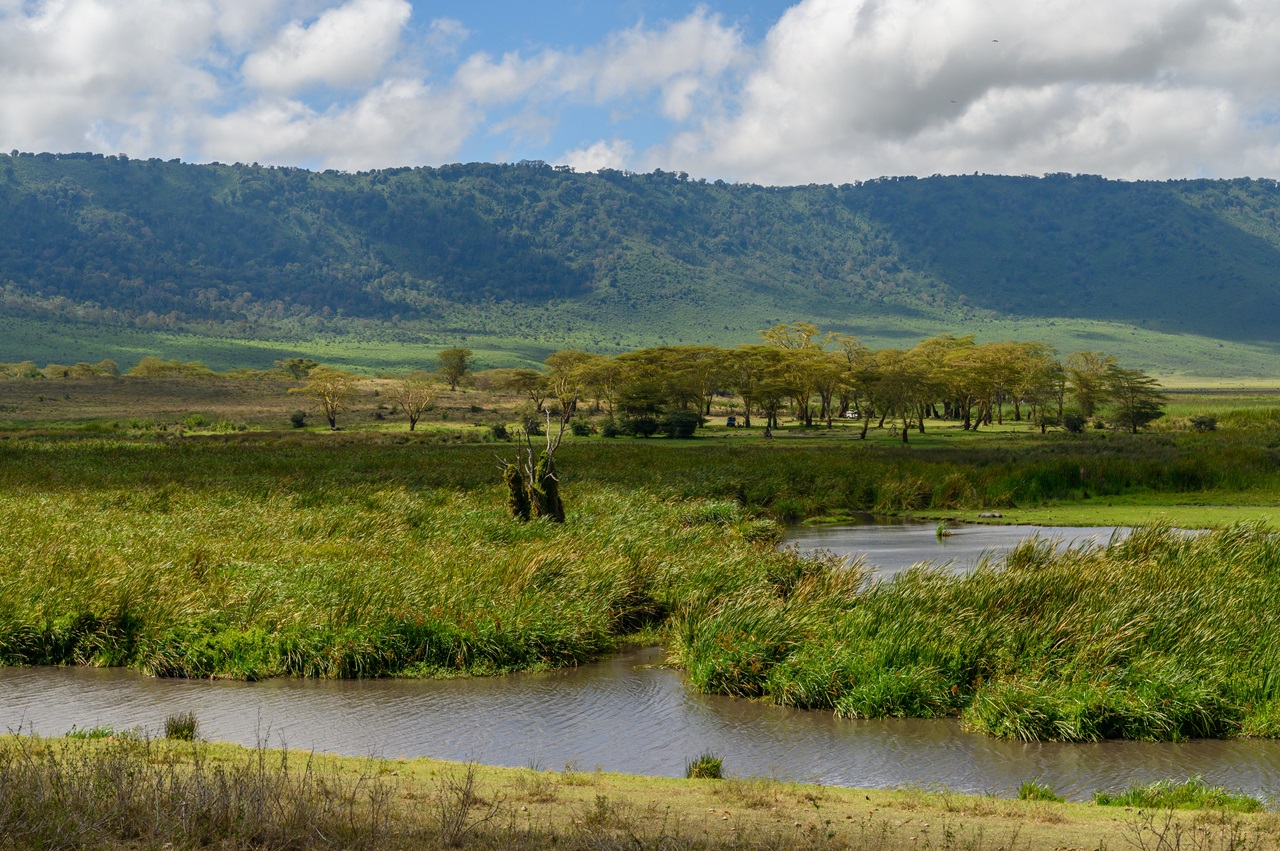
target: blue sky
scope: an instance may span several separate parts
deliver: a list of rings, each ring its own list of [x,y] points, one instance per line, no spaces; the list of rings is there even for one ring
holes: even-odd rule
[[[119,152],[134,156],[347,169],[537,158],[587,171],[602,168],[685,171],[696,177],[771,184],[838,183],[895,174],[1073,172],[1125,178],[1280,175],[1280,12],[1271,0],[798,0],[743,0],[520,3],[402,0],[0,0],[0,149]]]

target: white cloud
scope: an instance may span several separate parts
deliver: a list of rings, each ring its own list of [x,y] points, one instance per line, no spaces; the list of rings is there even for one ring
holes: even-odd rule
[[[682,120],[690,115],[695,97],[715,90],[730,71],[744,62],[747,55],[739,32],[702,7],[687,17],[656,30],[638,26],[612,35],[603,44],[572,53],[547,49],[528,58],[509,52],[497,60],[485,53],[472,54],[459,68],[456,81],[480,102],[498,103],[524,98],[539,102],[566,98],[578,103],[609,104],[660,94],[659,106],[666,117]]]
[[[304,162],[323,168],[350,170],[437,162],[449,158],[476,129],[481,117],[466,100],[448,92],[437,93],[417,80],[391,78],[350,105],[318,112],[297,99],[262,100],[236,112],[210,120],[203,134],[205,158],[283,164]]]
[[[39,4],[11,5],[0,14],[0,76],[6,83],[0,91],[0,132],[5,146],[66,151],[86,149],[95,139],[95,128],[114,120],[133,127],[137,136],[161,145],[171,115],[206,101],[216,93],[217,84],[201,65],[214,24],[214,7],[200,0],[179,4],[158,0],[139,0],[126,4],[100,0],[64,0]]]
[[[401,33],[413,10],[407,0],[351,0],[342,6],[326,11],[308,25],[294,21],[281,30],[273,43],[246,58],[243,64],[244,80],[257,88],[280,94],[292,94],[318,84],[340,87],[368,85],[377,80],[380,71],[397,52]]]
[[[600,140],[586,147],[568,151],[563,156],[563,162],[579,171],[592,172],[607,168],[616,169],[627,169],[635,154],[629,142],[622,140],[605,141]]]
[[[1275,167],[1275,127],[1251,120],[1257,110],[1277,107],[1273,81],[1280,69],[1278,16],[1260,0],[1044,0],[1032,3],[1015,0],[803,0],[784,15],[767,37],[760,63],[747,79],[728,118],[713,117],[683,131],[655,155],[690,171],[764,182],[846,181],[888,174],[981,171],[1036,173],[1048,171],[1097,172],[1129,178],[1238,172],[1242,150],[1259,166]]]
[[[706,6],[678,20],[623,29],[594,43],[501,54],[476,49],[466,22],[444,18],[412,22],[409,0],[0,0],[0,149],[125,151],[132,156],[171,156],[357,168],[489,158],[544,158],[558,149],[578,169],[652,167],[762,183],[842,182],[885,174],[1091,172],[1121,178],[1280,173],[1280,6],[1261,0],[797,0],[759,44],[745,43],[742,31]]]

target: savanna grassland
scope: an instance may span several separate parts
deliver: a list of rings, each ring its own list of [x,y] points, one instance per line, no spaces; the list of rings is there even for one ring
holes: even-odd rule
[[[1179,394],[1154,433],[1036,431],[1023,421],[970,433],[934,420],[905,447],[887,426],[858,441],[859,422],[807,429],[785,418],[770,440],[759,429],[725,429],[720,409],[693,440],[568,436],[557,456],[568,522],[513,521],[499,471],[517,447],[494,426],[514,424],[522,400],[509,394],[443,390],[414,433],[389,403],[389,381],[363,379],[338,431],[289,420],[305,403],[284,380],[101,377],[0,383],[0,663],[128,666],[157,676],[254,678],[471,675],[579,664],[635,641],[663,643],[694,688],[861,718],[956,716],[971,730],[1002,737],[1075,741],[1280,735],[1280,547],[1266,522],[1280,507],[1280,408],[1260,392]],[[279,754],[209,747],[189,753],[153,743],[20,740],[0,747],[0,817],[95,845],[189,847],[216,839],[230,847],[380,847],[439,841],[483,847],[770,847],[1102,847],[1179,839],[1191,847],[1271,847],[1277,831],[1269,816],[1116,814],[1043,800],[1012,802],[916,792],[843,792],[759,781],[665,781],[412,763],[309,762],[282,769]],[[981,513],[1158,518],[1159,522],[1110,547],[1057,553],[1040,541],[963,577],[922,566],[891,582],[871,582],[859,566],[778,548],[786,523],[860,512],[971,518]],[[165,810],[184,796],[209,803],[207,809]],[[1214,417],[1217,430],[1195,431],[1193,418]],[[1189,537],[1170,526],[1218,528]],[[34,832],[13,847],[45,847]]]
[[[1016,738],[1078,740],[1263,735],[1280,733],[1280,661],[1275,656],[1280,578],[1277,545],[1265,525],[1236,525],[1192,538],[1156,525],[1112,547],[1056,555],[1045,545],[1030,543],[999,564],[960,578],[922,567],[890,583],[869,583],[858,568],[777,548],[784,521],[863,512],[958,515],[1094,505],[1162,504],[1167,522],[1182,523],[1178,502],[1268,508],[1280,493],[1280,459],[1266,406],[1218,404],[1222,430],[1151,433],[1038,434],[1021,423],[972,435],[934,423],[908,447],[876,428],[861,442],[853,425],[805,429],[785,424],[770,441],[755,430],[710,427],[694,440],[570,438],[557,455],[569,522],[515,523],[507,512],[498,464],[515,450],[490,427],[511,413],[516,399],[468,391],[448,394],[415,433],[387,416],[376,380],[366,384],[348,418],[355,431],[262,430],[299,402],[281,383],[110,378],[91,382],[9,382],[7,393],[42,391],[50,410],[83,396],[92,415],[82,421],[26,419],[0,441],[0,658],[7,663],[125,665],[161,676],[260,678],[283,675],[332,677],[472,674],[578,664],[638,638],[663,641],[696,688],[861,717],[959,715],[973,729]],[[112,420],[125,397],[133,418]]]

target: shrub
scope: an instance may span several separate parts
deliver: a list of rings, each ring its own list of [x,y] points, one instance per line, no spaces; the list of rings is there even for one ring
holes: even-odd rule
[[[510,439],[510,434],[505,424],[501,423],[492,423],[489,427],[490,436],[495,440],[505,441]]]
[[[188,415],[183,419],[182,424],[186,429],[195,429],[202,428],[208,425],[209,421],[202,413],[193,413]]]
[[[1205,432],[1216,431],[1217,427],[1217,421],[1216,417],[1207,415],[1199,415],[1190,417],[1189,422],[1193,430],[1197,432]]]
[[[660,424],[661,431],[667,436],[673,438],[692,438],[701,423],[701,417],[693,411],[676,409],[667,413]]]
[[[600,430],[603,437],[610,438],[614,438],[620,436],[623,432],[618,423],[610,416],[602,425]]]
[[[589,436],[594,433],[595,429],[588,420],[581,418],[574,418],[569,425],[571,431],[574,436],[581,437]]]
[[[629,436],[647,438],[658,432],[660,424],[656,418],[645,415],[630,417],[624,417],[620,424],[621,432]]]
[[[290,422],[293,428],[301,428],[305,427],[308,414],[303,410],[295,410],[290,416]]]
[[[1084,429],[1086,422],[1086,418],[1078,412],[1074,411],[1068,411],[1062,415],[1062,425],[1064,429],[1071,433],[1081,433]]]
[[[686,763],[686,779],[723,779],[723,760],[709,751],[706,751]]]

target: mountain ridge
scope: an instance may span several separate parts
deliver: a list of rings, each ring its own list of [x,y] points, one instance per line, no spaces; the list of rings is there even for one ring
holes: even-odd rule
[[[88,154],[0,154],[0,316],[262,339],[298,339],[318,333],[410,333],[442,343],[481,334],[521,343],[552,340],[560,323],[566,342],[603,348],[683,336],[748,341],[756,328],[801,317],[838,330],[882,330],[887,336],[958,330],[974,323],[1106,323],[1168,335],[1186,335],[1273,348],[1280,336],[1280,187],[1266,179],[1123,182],[1086,175],[1027,177],[983,175],[883,178],[854,184],[773,187],[694,180],[674,173],[577,172],[540,163],[400,168],[350,174],[252,165],[194,164]]]

